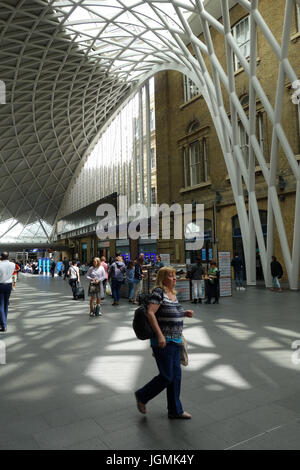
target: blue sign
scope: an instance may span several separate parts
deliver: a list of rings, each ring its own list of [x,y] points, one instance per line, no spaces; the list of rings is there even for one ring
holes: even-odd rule
[[[203,249],[201,250],[202,254],[202,261],[206,261],[207,259],[206,253],[206,249]]]
[[[209,261],[213,260],[213,249],[211,248],[209,248]]]

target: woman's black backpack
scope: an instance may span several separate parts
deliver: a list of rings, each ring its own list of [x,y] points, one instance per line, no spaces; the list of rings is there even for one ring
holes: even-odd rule
[[[133,329],[138,339],[143,340],[154,338],[155,334],[150,325],[147,316],[147,312],[148,304],[151,294],[141,294],[139,297],[139,303],[140,303],[139,307],[135,310],[134,314],[133,325]],[[159,292],[162,298],[163,296],[163,290],[159,288],[155,289],[160,291]]]

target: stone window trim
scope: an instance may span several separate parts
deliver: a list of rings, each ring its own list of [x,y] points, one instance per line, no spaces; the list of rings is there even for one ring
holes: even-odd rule
[[[243,71],[244,73],[244,69],[245,68],[241,67],[235,71],[234,74],[236,76],[242,73]],[[261,61],[261,58],[259,57],[257,57],[256,62],[257,65],[259,65]]]
[[[256,116],[257,116],[259,112],[265,112],[265,109],[262,103],[261,102],[260,98],[256,98]],[[248,111],[249,113],[249,103],[248,103],[243,106],[242,106],[247,115]],[[231,111],[227,112],[227,115],[230,120],[231,116]],[[240,118],[238,115],[238,119],[240,122]],[[244,96],[243,94],[242,96]]]
[[[202,189],[208,187],[210,187],[212,183],[210,177],[209,177],[208,181],[200,183],[196,185],[185,188],[181,188],[179,191],[180,194],[186,193],[192,191],[194,191],[198,189]]]
[[[300,31],[296,33],[291,36],[291,42],[295,43],[299,40],[300,36]]]
[[[201,127],[194,131],[186,134],[177,141],[177,143],[180,148],[181,151],[184,146],[185,146],[192,143],[195,140],[200,139],[204,137],[208,138],[209,136],[211,126],[208,125],[206,126]]]
[[[197,95],[189,100],[190,101],[185,102],[179,106],[180,111],[181,110],[193,103],[201,98],[203,99],[204,98],[202,94],[201,93]]]

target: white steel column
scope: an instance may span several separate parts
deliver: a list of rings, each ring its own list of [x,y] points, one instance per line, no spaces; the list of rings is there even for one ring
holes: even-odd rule
[[[140,200],[141,204],[144,204],[144,135],[143,114],[144,116],[143,109],[143,89],[140,89],[139,92],[139,169],[140,179],[139,177],[140,185]]]
[[[147,173],[147,205],[149,211],[151,204],[151,139],[150,116],[150,98],[149,79],[146,83],[145,88],[146,111],[146,151]]]

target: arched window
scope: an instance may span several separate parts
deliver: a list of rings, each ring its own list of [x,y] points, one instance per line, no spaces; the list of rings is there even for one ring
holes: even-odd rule
[[[199,120],[195,119],[196,120],[191,121],[188,126],[186,130],[187,135],[188,134],[193,132],[200,128],[200,124]]]
[[[249,104],[249,95],[247,94],[245,94],[240,97],[240,102],[243,107]]]

